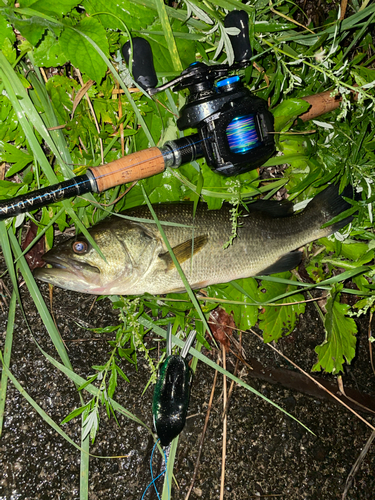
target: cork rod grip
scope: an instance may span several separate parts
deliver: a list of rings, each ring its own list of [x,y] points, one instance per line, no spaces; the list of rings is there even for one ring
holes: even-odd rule
[[[157,147],[149,148],[126,156],[102,166],[96,167],[89,169],[96,180],[98,192],[102,192],[112,187],[149,177],[164,171],[165,167],[164,157],[161,152]]]
[[[307,121],[313,119],[321,115],[334,110],[339,106],[342,99],[340,95],[338,94],[332,97],[332,91],[327,91],[322,93],[308,96],[301,98],[311,104],[310,110],[299,116],[300,120]]]
[[[303,121],[307,121],[334,110],[339,107],[342,100],[341,94],[332,95],[332,91],[331,90],[320,93],[308,96],[301,98],[308,102],[311,106],[308,111],[298,117]],[[356,101],[359,95],[352,89],[352,98]]]

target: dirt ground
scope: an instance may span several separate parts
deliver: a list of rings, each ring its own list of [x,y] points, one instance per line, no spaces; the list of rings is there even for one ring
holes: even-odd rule
[[[295,416],[312,431],[314,435],[273,407],[240,387],[235,387],[230,402],[228,417],[225,498],[236,500],[255,498],[275,498],[285,500],[338,500],[342,498],[345,482],[355,461],[371,434],[370,429],[350,412],[331,400],[324,400],[251,377],[249,368],[241,367],[241,378]],[[79,498],[79,451],[61,438],[41,419],[13,386],[9,382],[3,434],[0,440],[0,500],[69,499]],[[120,427],[103,412],[98,436],[90,452],[100,456],[127,456],[119,459],[91,458],[90,463],[90,500],[109,498],[139,500],[150,481],[149,461],[153,442],[143,427],[118,415]],[[76,325],[83,320],[91,327],[117,324],[118,318],[108,299],[96,303],[90,314],[92,297],[54,289],[54,313],[61,335],[66,343],[74,370],[84,377],[93,373],[90,366],[104,363],[108,358],[110,334],[104,338]],[[57,423],[80,404],[74,385],[47,362],[34,343],[18,309],[11,365],[12,372],[25,389]],[[184,499],[192,478],[214,376],[214,371],[199,363],[194,380],[187,424],[180,438],[174,474],[177,482],[171,498]],[[219,376],[198,474],[191,498],[219,499],[222,444],[222,377]],[[323,340],[324,334],[316,309],[311,305],[291,336],[278,343],[277,348],[308,371],[315,360],[314,347]],[[129,363],[121,365],[131,383],[120,381],[115,399],[151,427],[152,423],[151,407],[152,389],[141,395],[150,375],[145,362],[140,361],[137,372]],[[353,387],[365,395],[370,405],[374,403],[375,393],[374,375],[371,370],[367,342],[368,317],[359,325],[358,342],[358,355],[345,374],[344,381],[346,387]],[[351,500],[374,499],[375,477],[375,450],[371,447],[359,469],[347,498]],[[243,338],[244,353],[264,365],[264,369],[295,369],[248,332]],[[24,291],[23,298],[27,316],[36,340],[50,354],[57,356],[33,304]],[[72,421],[63,428],[79,444],[79,422]],[[0,315],[0,345],[2,349],[5,336],[6,313]],[[234,371],[235,358],[229,354],[227,362],[229,370]],[[373,414],[360,412],[363,417],[374,424]],[[44,296],[48,302],[48,286],[41,284]],[[157,498],[151,488],[145,498]],[[157,344],[151,336],[147,341],[149,347]],[[216,360],[216,352],[208,354]],[[155,466],[156,472],[161,465],[160,461]]]

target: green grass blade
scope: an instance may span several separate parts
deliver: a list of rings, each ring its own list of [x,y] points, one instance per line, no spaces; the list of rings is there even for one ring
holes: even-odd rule
[[[39,313],[48,331],[50,337],[61,359],[65,365],[71,368],[71,364],[65,347],[63,342],[51,316],[39,290],[24,256],[22,256],[22,251],[14,234],[11,229],[8,232],[13,252],[18,262],[21,272]]]
[[[88,434],[84,440],[83,437],[83,433],[84,429],[83,420],[83,416],[82,414],[81,424],[82,422],[81,429],[81,451],[80,474],[80,500],[88,500],[89,478],[89,463],[90,457],[89,453],[90,447],[90,437]]]
[[[0,352],[0,360],[2,363],[4,372],[6,373],[7,377],[11,380],[13,384],[20,393],[29,403],[34,409],[43,419],[50,426],[60,435],[68,442],[76,448],[80,450],[80,446],[75,443],[52,419],[30,396],[25,390],[14,376],[5,363]]]
[[[18,116],[19,122],[25,134],[31,150],[42,169],[48,180],[51,184],[59,182],[49,163],[37,139],[20,103],[24,98],[29,99],[27,95],[21,88],[19,88],[17,75],[10,66],[2,52],[0,50],[0,76],[4,84],[5,88],[14,110]],[[33,109],[33,115],[37,114],[36,108]]]
[[[7,229],[4,221],[0,221],[0,245],[2,249],[4,258],[11,280],[13,287],[14,292],[16,293],[19,304],[21,304],[21,300],[18,287],[18,283],[17,279],[14,265],[12,252]]]
[[[87,456],[88,451],[77,444],[62,430],[60,426],[53,421],[49,416],[33,399],[21,385],[5,363],[2,355],[0,351],[0,361],[7,376],[11,380],[13,384],[20,393],[43,419],[50,426],[61,436],[68,442]],[[41,347],[37,344],[38,347],[45,357],[51,361],[53,365],[54,365],[69,376],[76,384],[81,384],[86,381],[74,373],[65,366],[55,360],[40,348]],[[134,417],[133,420],[143,426],[150,432],[152,431],[141,421],[116,402],[114,400],[110,400],[115,410],[121,412],[128,416],[130,415]],[[84,388],[94,395],[96,395],[99,390],[91,385]],[[94,455],[91,456],[99,458],[108,458]]]
[[[164,477],[164,481],[162,493],[162,500],[171,500],[171,493],[173,478],[173,472],[178,443],[179,439],[178,435],[172,442],[168,458],[167,465],[167,469]]]
[[[231,373],[224,369],[216,363],[202,354],[202,353],[192,347],[189,351],[191,355],[197,358],[213,369],[218,371],[246,389],[256,395],[260,397],[272,405],[276,408],[284,413],[297,422],[303,427],[311,433],[314,434],[314,433],[295,417],[287,412],[282,408],[278,405],[244,382],[240,379],[236,377]],[[138,319],[139,322],[147,328],[152,330],[159,336],[166,338],[166,331],[161,328],[148,320],[141,316]],[[178,346],[182,348],[185,343],[181,340],[174,336],[173,336],[173,344]]]
[[[343,55],[342,56],[341,61],[345,61],[348,55],[353,48],[357,43],[370,28],[369,27],[373,22],[375,16],[374,12],[372,15],[363,26],[361,29],[355,36],[348,47],[346,49]]]
[[[175,256],[166,236],[161,224],[160,223],[144,189],[143,184],[142,186],[143,194],[146,202],[151,213],[157,225],[158,229],[169,252],[184,285],[191,301],[195,308],[207,332],[210,332],[210,329],[198,301],[195,296],[176,257]]]
[[[88,381],[78,375],[71,369],[65,365],[62,364],[42,349],[38,343],[35,343],[44,356],[49,360],[51,364],[57,368],[74,382],[77,387],[81,386]],[[131,420],[144,427],[148,432],[152,433],[151,429],[141,420],[121,405],[114,400],[109,398],[112,406],[115,411],[118,411],[124,415]],[[99,389],[91,384],[88,385],[83,389],[93,396],[97,396],[99,393]]]
[[[6,333],[3,356],[3,362],[5,366],[9,367],[10,363],[12,346],[13,338],[13,334],[15,314],[16,304],[16,295],[15,291],[13,291],[9,307],[7,325]],[[8,376],[5,370],[2,371],[0,386],[0,436],[1,438],[4,419],[6,396]]]
[[[208,196],[215,198],[220,198],[225,200],[236,199],[238,198],[238,192],[235,193],[219,191],[217,192],[210,190],[204,188],[200,189],[193,183],[182,174],[175,169],[169,169],[172,175],[174,175],[180,182],[188,187],[197,195]],[[252,190],[245,193],[241,193],[241,199],[249,198],[275,189],[279,190],[282,187],[288,182],[288,178],[282,178],[268,184]]]
[[[171,57],[173,68],[174,70],[180,73],[183,69],[175,41],[170,24],[164,0],[155,0],[155,2],[160,20],[167,45]]]
[[[44,82],[42,84],[41,77],[36,76],[40,74],[39,68],[36,66],[33,60],[33,54],[29,52],[29,57],[33,65],[35,73],[30,71],[28,78],[39,99],[44,111],[42,115],[39,115],[42,121],[44,119],[48,134],[60,153],[62,161],[61,167],[65,177],[69,176],[69,172],[64,171],[67,169],[71,170],[72,161],[69,149],[62,130],[47,130],[49,129],[61,125],[58,120],[55,113],[49,96],[46,89]]]
[[[41,147],[35,135],[30,123],[25,115],[26,108],[30,120],[36,127],[40,125],[39,134],[46,129],[49,140],[50,137],[46,128],[37,111],[33,106],[29,97],[18,77],[1,51],[0,52],[0,76],[5,86],[9,98],[32,151],[48,180],[52,184],[56,184],[58,180]],[[102,255],[97,245],[72,208],[70,200],[62,200],[61,203],[65,210],[72,219],[74,223],[91,243],[101,256]],[[56,151],[56,147],[51,139],[46,143]],[[60,154],[59,156],[61,163],[63,163]],[[72,171],[68,176],[73,177]]]
[[[347,280],[357,275],[362,274],[371,270],[371,267],[367,266],[359,266],[354,269],[348,270],[342,273],[327,279],[315,284],[304,283],[277,277],[273,276],[256,276],[253,278],[266,281],[271,281],[284,284],[296,286],[296,285],[301,286],[307,288],[323,287],[327,286]]]
[[[17,76],[10,66],[3,68],[8,77],[16,89],[17,95],[13,96],[13,103],[20,103],[30,121],[38,131],[55,155],[60,165],[65,177],[72,177],[73,173],[68,165],[72,163],[67,144],[61,131],[54,131],[54,141],[47,128],[59,125],[44,87],[33,73],[30,74],[30,80],[39,97],[45,113],[46,124],[42,119]],[[21,266],[27,286],[40,313],[44,315],[45,324],[52,340],[63,362],[71,367],[67,353],[52,319],[46,307],[29,269],[21,262]],[[84,500],[88,499],[89,440],[85,440],[82,444],[80,470],[80,498]],[[55,183],[57,179],[44,154],[39,150],[41,146],[35,144],[34,153],[38,158],[45,174],[51,183]],[[77,221],[80,227],[81,224],[70,205],[70,201],[64,200],[63,207],[38,237],[41,237],[67,207],[73,220]],[[32,131],[29,131],[28,138],[36,139]],[[17,260],[21,258],[27,252],[27,248],[23,253],[19,253]],[[18,246],[17,250],[21,250]]]
[[[40,115],[36,110],[26,90],[18,76],[2,52],[0,52],[0,67],[3,74],[2,77],[5,87],[13,105],[16,99],[23,115],[29,119],[30,130],[32,125],[36,129],[53,153],[61,165],[65,165],[58,149]],[[49,178],[47,177],[50,182],[57,182],[57,179],[43,153],[45,160],[41,163],[42,169],[48,164],[45,174],[48,172]],[[36,154],[35,139],[30,145],[35,155]],[[69,177],[73,177],[72,169],[66,169],[66,173]],[[26,137],[29,141],[31,135],[36,139],[33,132]],[[9,94],[10,89],[14,95],[11,97]],[[22,127],[26,133],[23,125]],[[39,156],[39,150],[37,156]]]

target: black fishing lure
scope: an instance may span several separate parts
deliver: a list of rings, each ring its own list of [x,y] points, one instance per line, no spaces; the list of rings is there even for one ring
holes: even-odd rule
[[[172,346],[171,325],[169,325],[167,333],[167,357],[160,369],[158,379],[155,387],[152,408],[155,429],[163,447],[169,445],[172,440],[180,434],[184,427],[190,398],[191,374],[186,358],[189,350],[195,338],[196,332],[191,332],[180,355],[172,355]]]

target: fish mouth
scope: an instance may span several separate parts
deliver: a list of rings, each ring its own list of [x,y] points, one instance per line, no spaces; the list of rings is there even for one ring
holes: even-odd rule
[[[55,269],[77,273],[89,272],[90,273],[101,273],[98,267],[90,265],[90,264],[70,258],[66,258],[62,255],[57,255],[47,252],[42,258],[46,263],[51,265],[53,269],[44,268],[41,270],[46,271]]]
[[[57,255],[53,253],[47,252],[43,257],[44,261],[52,266],[51,268],[39,268],[34,271],[34,277],[42,281],[67,289],[90,293],[90,290],[98,286],[100,278],[100,269],[87,263],[76,260],[69,257],[68,258],[61,254]]]

